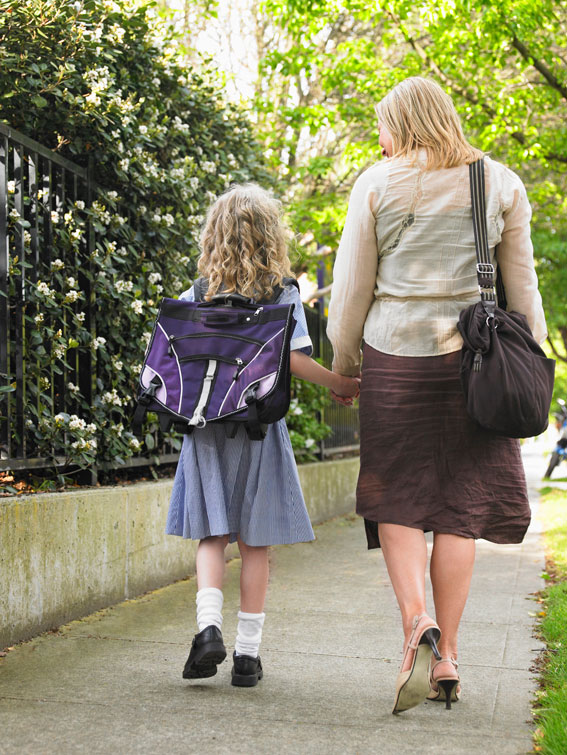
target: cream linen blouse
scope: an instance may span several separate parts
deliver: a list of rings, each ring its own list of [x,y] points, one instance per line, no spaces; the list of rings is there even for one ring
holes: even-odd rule
[[[334,269],[327,332],[334,349],[333,370],[346,375],[356,375],[360,370],[360,347],[362,339],[373,348],[388,354],[404,356],[434,356],[460,350],[463,341],[456,327],[461,310],[479,299],[468,165],[432,171],[424,169],[425,155],[421,150],[416,165],[405,159],[387,158],[366,170],[355,182]],[[530,229],[531,210],[524,187],[519,177],[502,165],[485,156],[485,174],[488,241],[493,264],[496,246],[509,309],[525,314],[536,340],[540,343],[546,338],[546,324],[534,266]]]

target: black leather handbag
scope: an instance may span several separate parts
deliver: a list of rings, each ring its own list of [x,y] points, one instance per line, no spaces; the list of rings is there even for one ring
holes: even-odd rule
[[[506,311],[505,293],[501,277],[497,279],[498,299],[495,284],[495,269],[490,260],[486,225],[484,163],[482,158],[469,166],[474,231],[477,259],[477,274],[481,300],[462,311],[457,326],[464,342],[461,353],[461,368],[460,375],[468,413],[481,427],[503,436],[521,438],[536,436],[546,429],[553,390],[555,361],[547,357],[534,338],[524,315]]]

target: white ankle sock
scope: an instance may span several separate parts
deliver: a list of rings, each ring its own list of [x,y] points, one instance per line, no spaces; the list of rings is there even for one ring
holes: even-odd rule
[[[237,655],[245,655],[253,657],[257,657],[262,636],[262,630],[265,618],[265,613],[249,613],[238,611],[238,618],[239,619],[235,646],[235,651]]]
[[[200,632],[208,626],[213,625],[222,630],[222,619],[223,595],[221,589],[210,587],[200,589],[196,594],[197,620],[198,627]]]

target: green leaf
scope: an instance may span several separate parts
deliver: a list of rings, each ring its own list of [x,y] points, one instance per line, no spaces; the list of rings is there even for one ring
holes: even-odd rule
[[[31,101],[35,106],[39,108],[43,108],[47,107],[48,103],[48,101],[42,96],[38,94],[37,94],[33,96],[32,95]]]

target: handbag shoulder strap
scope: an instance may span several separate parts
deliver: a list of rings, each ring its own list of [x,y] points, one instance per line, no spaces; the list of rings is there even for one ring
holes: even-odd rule
[[[476,269],[480,296],[485,310],[489,316],[493,316],[497,305],[495,283],[495,268],[491,261],[489,251],[486,218],[485,194],[484,161],[482,157],[469,165],[469,172],[473,225],[477,262]]]

